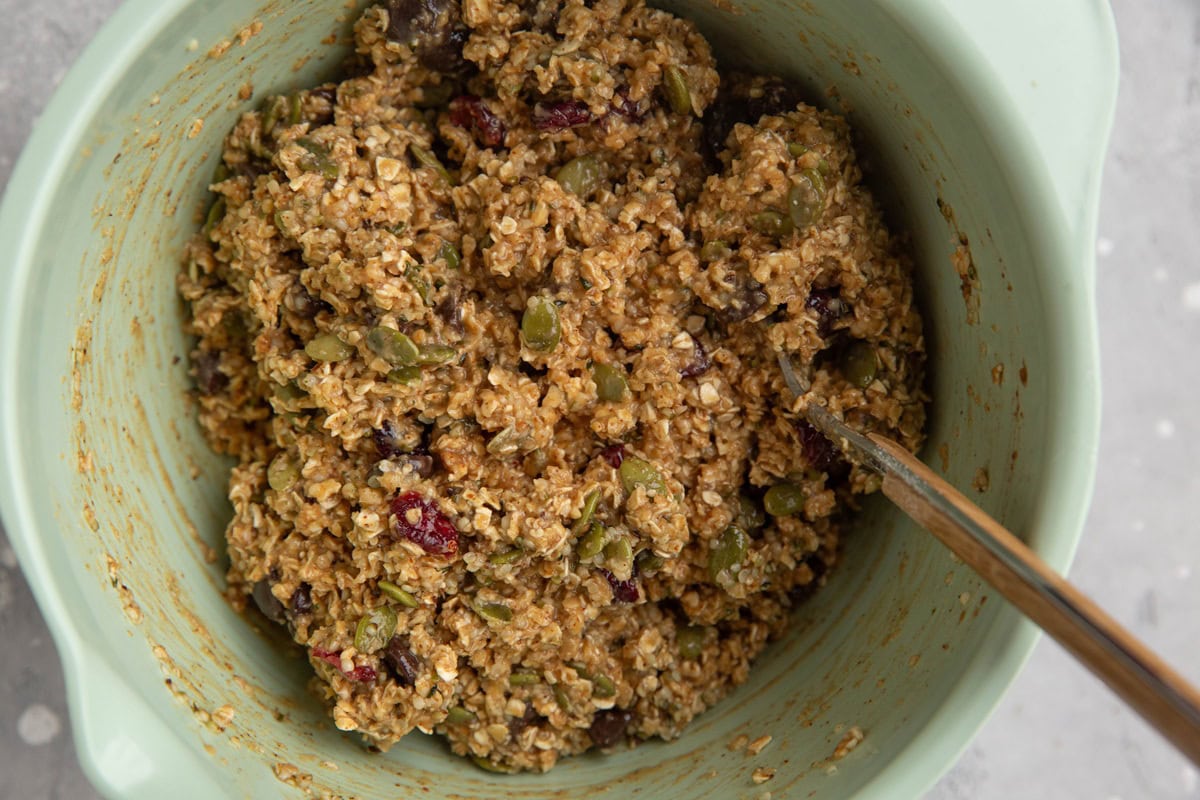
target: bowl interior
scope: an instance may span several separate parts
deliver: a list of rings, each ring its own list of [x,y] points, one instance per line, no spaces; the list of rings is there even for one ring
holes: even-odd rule
[[[32,541],[54,584],[43,596],[64,648],[83,758],[95,780],[122,796],[271,796],[286,781],[309,792],[367,796],[555,797],[586,790],[591,797],[756,797],[765,789],[786,797],[841,797],[858,791],[895,796],[919,792],[946,766],[1013,675],[1026,649],[1014,618],[966,568],[883,501],[870,503],[847,539],[845,561],[735,695],[698,719],[683,738],[612,756],[569,759],[548,776],[490,776],[451,756],[438,740],[414,735],[382,757],[337,731],[305,688],[308,665],[270,633],[233,613],[222,598],[226,463],[207,451],[188,399],[187,352],[174,280],[185,240],[199,223],[223,133],[265,95],[310,85],[336,69],[357,11],[341,0],[177,2],[127,5],[96,46],[115,46],[105,72],[73,78],[56,108],[57,137],[20,258],[28,261],[13,289],[20,338],[10,419],[23,501],[9,528]],[[678,0],[665,5],[695,20],[711,37],[720,60],[786,75],[807,87],[814,102],[847,112],[862,135],[860,155],[894,225],[911,231],[930,348],[932,415],[924,458],[1054,561],[1070,552],[1075,527],[1054,528],[1064,510],[1043,489],[1070,465],[1042,456],[1061,447],[1048,423],[1069,413],[1073,395],[1057,367],[1074,334],[1049,316],[1057,258],[1020,179],[993,143],[1015,120],[985,119],[961,85],[950,80],[930,34],[891,9],[891,3],[781,2],[759,5]],[[758,757],[731,752],[726,745],[738,735],[774,737]],[[864,743],[840,761],[830,758],[851,725],[866,732]],[[760,788],[749,779],[756,766],[774,767],[777,777]]]

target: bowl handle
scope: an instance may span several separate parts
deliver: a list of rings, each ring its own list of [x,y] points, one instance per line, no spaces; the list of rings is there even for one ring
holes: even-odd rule
[[[1119,73],[1119,55],[1115,25],[1108,0],[1006,0],[1002,2],[962,2],[958,0],[933,0],[944,12],[955,18],[963,30],[990,65],[1019,110],[1041,152],[1065,218],[1075,234],[1093,236],[1102,169],[1114,116]]]
[[[91,781],[104,796],[129,800],[171,797],[220,797],[223,790],[201,771],[188,772],[188,786],[180,786],[181,766],[194,761],[195,755],[180,738],[186,731],[168,726],[105,660],[103,655],[81,642],[75,647],[64,650],[64,656],[75,663],[65,664],[75,741],[81,765]]]

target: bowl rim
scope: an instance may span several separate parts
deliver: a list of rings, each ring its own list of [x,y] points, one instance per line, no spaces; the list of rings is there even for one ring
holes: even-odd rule
[[[111,667],[89,674],[95,659],[109,660],[85,642],[68,610],[42,542],[56,535],[55,528],[36,514],[19,444],[23,408],[17,377],[22,359],[17,335],[29,311],[23,303],[39,237],[48,217],[51,200],[99,105],[151,40],[192,0],[126,0],[102,27],[66,75],[32,131],[14,169],[0,209],[0,240],[10,244],[11,257],[0,278],[4,298],[0,315],[0,463],[7,478],[0,481],[0,516],[60,654],[67,689],[73,736],[81,765],[91,781],[105,796],[120,797],[124,790],[101,765],[106,742],[94,740],[92,727],[79,724],[93,695],[107,693],[103,681],[122,680]],[[1035,169],[1009,169],[1012,192],[1031,202],[1021,208],[1023,223],[1059,262],[1076,271],[1088,291],[1061,311],[1056,346],[1069,354],[1057,383],[1064,388],[1048,426],[1064,452],[1072,453],[1072,462],[1054,464],[1050,477],[1061,486],[1047,517],[1057,534],[1041,554],[1052,568],[1065,571],[1078,544],[1090,499],[1099,441],[1099,351],[1092,277],[1099,202],[1098,180],[1085,198],[1081,225],[1068,224],[1045,173]],[[1007,605],[998,614],[993,628],[939,708],[955,707],[956,714],[936,713],[893,759],[892,764],[906,763],[906,770],[887,764],[857,792],[863,798],[919,797],[952,766],[993,711],[1031,653],[1040,633]],[[911,35],[924,45],[962,97],[969,88],[977,103],[1006,123],[1003,136],[985,124],[997,162],[1008,167],[1041,163],[1039,146],[992,66],[979,57],[959,23],[947,16],[936,0],[905,7]],[[1112,90],[1100,115],[1107,121],[1090,154],[1091,170],[1100,173],[1115,111],[1116,33],[1109,8],[1100,45]]]

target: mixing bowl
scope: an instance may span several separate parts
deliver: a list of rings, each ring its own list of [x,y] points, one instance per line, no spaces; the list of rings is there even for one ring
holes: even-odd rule
[[[344,0],[132,0],[116,14],[65,81],[43,117],[11,181],[0,222],[5,251],[0,346],[4,521],[63,656],[79,758],[101,792],[126,799],[348,795],[363,797],[760,797],[908,797],[925,790],[955,758],[1013,678],[1036,634],[945,550],[882,501],[870,502],[846,542],[844,562],[733,696],[697,720],[683,738],[612,755],[570,759],[547,775],[494,776],[450,755],[440,740],[415,734],[382,757],[337,731],[305,688],[308,664],[222,600],[226,464],[204,446],[189,399],[188,354],[174,282],[183,243],[198,223],[223,132],[266,95],[314,84],[337,67],[359,7]],[[953,0],[671,1],[665,5],[699,23],[724,63],[780,73],[805,86],[816,101],[846,112],[862,135],[861,149],[893,225],[911,231],[930,348],[932,412],[925,458],[1059,569],[1067,566],[1087,507],[1097,441],[1098,391],[1092,254],[1100,167],[1117,85],[1115,37],[1108,5],[1100,0],[958,3]],[[726,746],[741,735],[774,738],[756,757]],[[832,756],[856,727],[866,735],[856,750]],[[769,784],[750,780],[759,766],[777,770]]]

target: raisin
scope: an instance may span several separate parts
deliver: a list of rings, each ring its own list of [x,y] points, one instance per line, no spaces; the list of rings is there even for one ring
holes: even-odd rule
[[[197,387],[202,394],[211,395],[218,393],[227,387],[229,383],[229,377],[219,369],[220,359],[218,354],[208,351],[202,351],[195,356],[193,363]]]
[[[373,431],[372,436],[379,457],[383,459],[391,459],[401,454],[405,454],[408,450],[400,439],[393,423],[386,419],[381,422],[381,427]]]
[[[442,73],[454,73],[463,71],[468,67],[462,56],[462,50],[469,33],[462,22],[461,5],[457,0],[388,0],[386,6],[388,13],[387,40],[410,46],[423,66]]]
[[[756,86],[750,77],[734,74],[723,80],[715,102],[705,116],[704,141],[710,158],[714,159],[724,147],[729,134],[737,123],[756,124],[763,115],[775,115],[794,110],[802,99],[800,92],[778,79],[768,79]]]
[[[311,596],[311,586],[307,583],[301,583],[299,587],[294,591],[290,599],[290,607],[293,616],[300,616],[310,614],[313,608]]]
[[[625,738],[626,732],[634,717],[632,712],[626,709],[614,708],[596,712],[588,731],[594,745],[599,748],[606,748],[611,747]]]
[[[454,525],[447,516],[440,511],[435,502],[414,491],[408,491],[394,498],[391,503],[394,530],[400,535],[415,543],[431,555],[454,556],[459,552],[459,535]]]
[[[481,98],[470,95],[463,95],[450,102],[450,119],[453,124],[473,132],[477,140],[485,147],[496,147],[502,144],[506,131],[503,121],[490,110]]]
[[[421,670],[422,662],[412,651],[407,637],[399,636],[393,636],[386,647],[382,659],[394,679],[403,686],[414,686]]]

